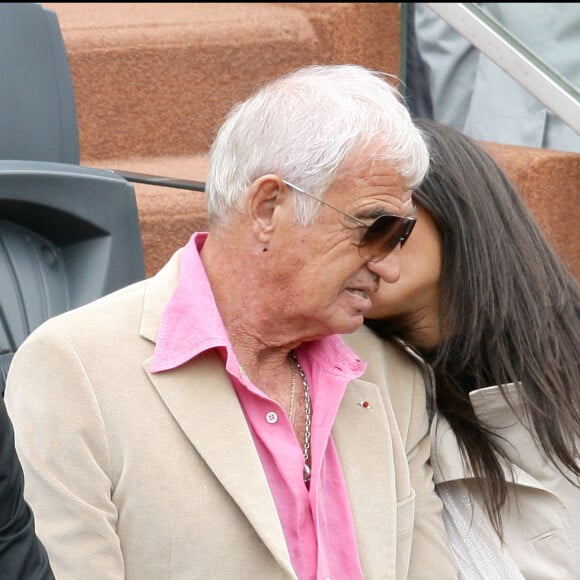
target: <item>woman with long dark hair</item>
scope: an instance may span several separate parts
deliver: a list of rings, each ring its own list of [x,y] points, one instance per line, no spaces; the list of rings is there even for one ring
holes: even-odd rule
[[[433,465],[437,487],[444,502],[446,519],[463,574],[470,578],[468,568],[479,568],[482,575],[503,567],[504,577],[580,579],[580,286],[553,251],[515,189],[493,158],[476,141],[433,120],[417,119],[430,144],[431,164],[430,174],[414,194],[417,210],[417,225],[401,253],[401,278],[396,284],[382,284],[366,324],[383,337],[396,341],[425,362],[425,370],[433,374]],[[491,560],[480,550],[483,540],[474,541],[476,531],[491,532]]]

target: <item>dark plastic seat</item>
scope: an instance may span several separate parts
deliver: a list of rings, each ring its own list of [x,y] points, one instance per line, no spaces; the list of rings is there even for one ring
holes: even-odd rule
[[[30,332],[47,319],[88,302],[145,277],[145,271],[136,198],[133,185],[112,171],[58,163],[12,160],[0,160],[0,353],[2,368],[0,372],[0,391],[4,391],[4,379],[11,356]]]
[[[6,375],[14,352],[31,331],[47,319],[145,277],[144,261],[134,187],[130,181],[157,183],[162,179],[169,188],[178,186],[171,179],[127,172],[124,177],[111,170],[79,166],[80,155],[76,104],[66,48],[56,12],[37,3],[0,3],[0,163],[0,394],[4,391]],[[191,187],[203,191],[203,184],[194,182]]]
[[[0,159],[19,159],[79,164],[79,146],[77,113],[73,87],[65,45],[56,13],[36,3],[0,3],[0,136]]]
[[[0,159],[45,161],[75,164],[80,164],[80,155],[77,112],[73,85],[66,48],[57,14],[38,3],[0,3],[0,136]],[[198,191],[203,191],[204,183],[128,171],[117,170],[127,181]]]

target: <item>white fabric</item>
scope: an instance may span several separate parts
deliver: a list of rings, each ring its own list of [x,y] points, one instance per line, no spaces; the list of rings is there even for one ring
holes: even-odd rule
[[[437,489],[444,506],[444,520],[452,551],[457,561],[459,580],[524,580],[524,577],[502,546],[499,538],[491,526],[488,519],[478,506],[473,504],[466,489],[458,482],[437,485]]]

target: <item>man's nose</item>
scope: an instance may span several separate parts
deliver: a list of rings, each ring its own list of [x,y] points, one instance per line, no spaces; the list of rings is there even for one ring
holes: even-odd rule
[[[379,261],[367,263],[367,268],[372,272],[376,274],[386,283],[395,283],[399,280],[401,271],[400,260],[400,253],[401,249],[398,245],[393,251],[389,253],[386,257]]]

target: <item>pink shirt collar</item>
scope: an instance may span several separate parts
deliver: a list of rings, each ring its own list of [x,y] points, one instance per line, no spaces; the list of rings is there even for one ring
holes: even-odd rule
[[[228,353],[226,369],[238,373],[238,364],[231,364],[235,358],[231,349],[231,343],[217,307],[199,252],[207,237],[207,232],[198,232],[193,234],[183,250],[180,260],[180,270],[178,284],[162,315],[154,354],[150,370],[154,373],[173,369],[211,348],[225,347]],[[367,366],[345,344],[339,336],[333,335],[313,342],[308,345],[309,357],[331,372],[347,375],[351,377],[361,376]]]

